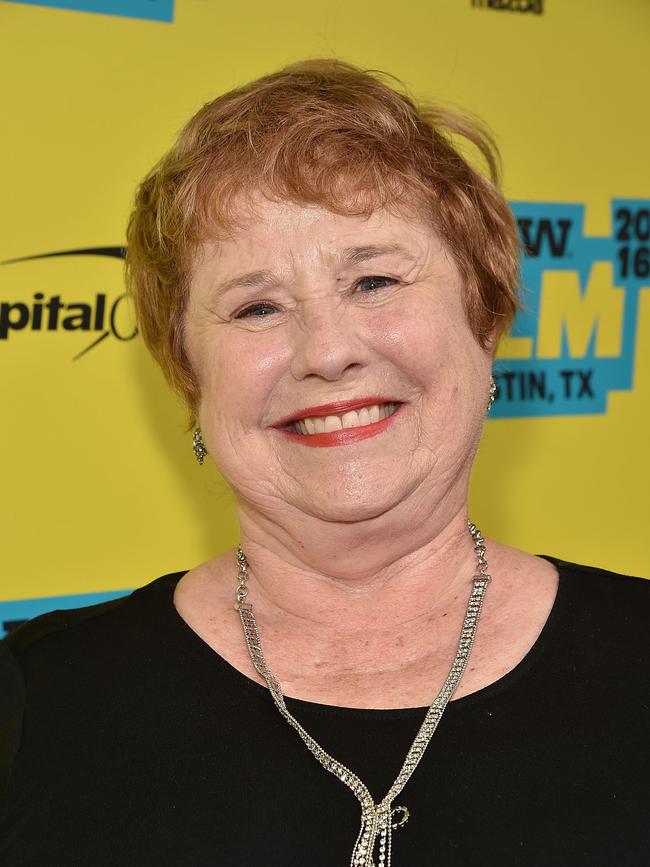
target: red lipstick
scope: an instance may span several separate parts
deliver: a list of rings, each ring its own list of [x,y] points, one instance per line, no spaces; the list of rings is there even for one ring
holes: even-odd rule
[[[306,407],[280,420],[273,425],[274,428],[279,428],[287,426],[300,419],[312,417],[322,417],[330,415],[337,415],[364,407],[389,403],[401,403],[395,398],[376,396],[367,397],[330,403],[317,406]]]
[[[372,397],[356,400],[344,401],[306,408],[284,419],[273,426],[280,433],[294,442],[311,447],[328,447],[351,444],[376,435],[384,431],[391,423],[403,406],[401,402],[380,397]],[[351,410],[384,403],[396,403],[397,407],[391,415],[376,422],[361,426],[314,434],[300,434],[286,426],[299,419],[311,417],[321,417],[329,415],[338,415]]]

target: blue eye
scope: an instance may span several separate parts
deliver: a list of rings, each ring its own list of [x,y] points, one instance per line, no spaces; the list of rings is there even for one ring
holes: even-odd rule
[[[399,282],[393,278],[377,276],[368,276],[360,279],[355,286],[359,287],[362,283],[368,283],[372,285],[364,292],[373,292],[378,289],[385,288],[385,286],[377,284],[392,284]]]
[[[234,318],[238,319],[250,317],[263,318],[269,315],[275,311],[275,307],[271,303],[262,302],[250,306],[235,314]]]

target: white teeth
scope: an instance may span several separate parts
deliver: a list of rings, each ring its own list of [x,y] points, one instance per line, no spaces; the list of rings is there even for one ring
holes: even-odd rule
[[[301,419],[293,423],[295,431],[301,434],[315,434],[364,426],[376,422],[393,414],[398,406],[394,403],[362,407],[356,411],[349,411],[337,416],[317,417]]]
[[[354,427],[359,426],[359,414],[355,411],[351,411],[349,412],[345,413],[341,416],[342,428],[350,428]]]
[[[342,429],[342,424],[341,419],[337,416],[327,416],[325,419],[325,431],[329,432]]]

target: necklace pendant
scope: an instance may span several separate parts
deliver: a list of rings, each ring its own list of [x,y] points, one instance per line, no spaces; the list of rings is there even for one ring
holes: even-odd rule
[[[396,821],[392,823],[392,828],[395,829],[400,827],[404,825],[409,820],[410,812],[406,806],[399,806],[392,809],[391,814],[391,821],[395,814],[400,814],[400,818]]]
[[[379,807],[375,806],[371,812],[365,813],[362,817],[362,825],[358,840],[352,855],[351,867],[390,867],[391,861],[392,830],[405,824],[409,817],[409,810],[404,806],[399,806],[393,809],[389,806],[384,805]],[[399,816],[398,821],[392,822],[395,814]],[[377,861],[373,860],[376,853]]]

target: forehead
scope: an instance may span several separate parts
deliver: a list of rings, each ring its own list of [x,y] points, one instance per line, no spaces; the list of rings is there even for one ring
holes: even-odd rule
[[[233,225],[204,240],[199,248],[195,264],[199,272],[202,265],[229,267],[242,264],[243,260],[282,260],[294,262],[302,258],[317,259],[353,265],[365,260],[363,254],[355,260],[354,249],[374,247],[382,254],[417,260],[442,249],[441,242],[433,227],[415,207],[398,210],[380,208],[367,215],[338,214],[318,205],[272,200],[259,194],[241,200],[233,215]]]

